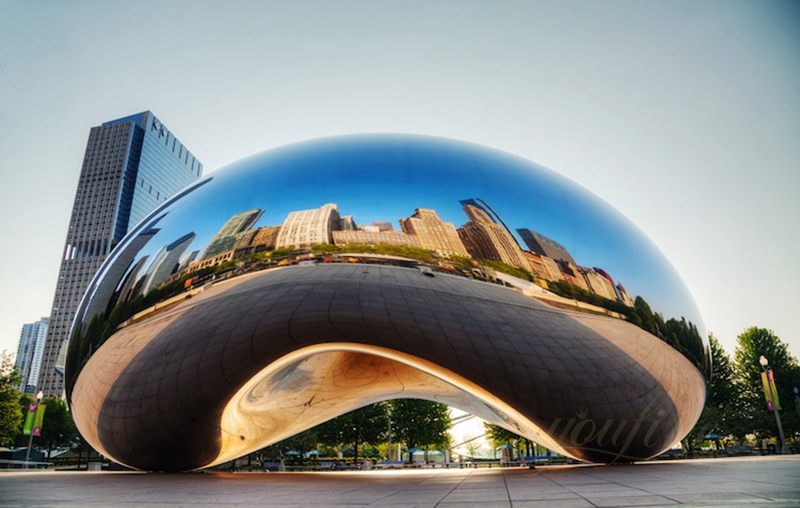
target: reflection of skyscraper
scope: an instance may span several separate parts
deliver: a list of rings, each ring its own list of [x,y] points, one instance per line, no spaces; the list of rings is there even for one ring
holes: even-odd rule
[[[486,211],[471,204],[464,204],[463,208],[470,220],[458,230],[460,236],[467,249],[473,257],[500,261],[508,265],[528,270],[530,267],[528,261],[523,257],[522,252],[517,243],[505,228],[491,219]]]
[[[613,286],[606,277],[591,269],[583,268],[581,272],[586,281],[588,286],[588,290],[596,294],[611,300],[615,300],[618,298]]]
[[[421,208],[417,208],[411,217],[400,219],[402,231],[410,235],[417,235],[422,248],[433,250],[445,256],[454,255],[469,257],[469,253],[463,244],[454,225],[449,222],[443,222],[434,210]]]
[[[373,222],[373,226],[377,227],[379,231],[392,231],[394,230],[392,225],[390,222],[374,221]]]
[[[277,238],[281,228],[280,226],[267,226],[258,229],[256,234],[250,244],[257,249],[255,250],[265,250],[274,249],[277,241]]]
[[[234,249],[238,234],[248,231],[256,223],[263,213],[262,209],[253,209],[233,215],[218,231],[209,244],[201,259],[207,259],[215,256],[223,252]]]
[[[514,241],[516,244],[516,239],[514,239],[512,232],[502,219],[483,199],[477,198],[470,199],[462,200],[459,202],[462,206],[470,205],[483,211],[490,220],[503,228]]]
[[[73,318],[81,298],[94,274],[111,251],[126,233],[158,205],[200,176],[202,172],[202,165],[150,111],[104,123],[91,129],[75,198],[51,314],[40,377],[37,386],[47,396],[61,394],[63,383],[62,373],[55,370],[60,350],[69,333]]]
[[[48,326],[49,318],[45,317],[34,323],[23,325],[18,346],[15,364],[23,381],[16,388],[24,393],[31,394],[35,393],[42,360],[42,358]]]
[[[634,307],[634,300],[630,296],[627,291],[621,283],[620,283],[615,286],[615,290],[618,296],[618,299],[624,304],[630,307]]]
[[[375,245],[391,245],[411,247],[421,247],[417,236],[395,231],[379,231],[376,226],[375,230],[368,230],[364,229],[353,231],[333,231],[333,243],[338,246],[350,244]]]
[[[573,264],[576,264],[574,260],[563,245],[537,232],[527,229],[516,229],[520,236],[531,251],[532,252],[541,256],[546,256],[556,260],[566,261]]]
[[[160,283],[166,279],[176,271],[179,265],[180,258],[196,236],[192,231],[166,246],[162,247],[154,256],[153,260],[147,271],[146,278],[143,285],[142,293],[147,294],[150,290],[158,287]]]
[[[191,264],[197,258],[199,254],[199,250],[195,250],[183,256],[180,260],[178,270],[182,270]]]
[[[345,231],[353,231],[359,229],[355,222],[352,215],[348,215],[340,217],[339,226],[338,230]]]
[[[292,247],[297,248],[309,247],[314,244],[327,243],[332,243],[332,231],[339,229],[339,216],[337,205],[332,202],[316,209],[296,211],[291,212],[284,222],[277,239],[276,248]]]
[[[120,262],[110,269],[97,286],[90,288],[94,298],[86,312],[92,315],[109,312],[121,300],[126,301],[130,290],[137,281],[139,272],[142,268],[143,260],[130,267],[136,253],[146,245],[159,231],[151,221],[150,226],[137,234],[123,247],[123,251],[118,253],[118,258]],[[99,307],[98,301],[105,301],[110,307]],[[122,289],[118,289],[121,284]],[[118,283],[124,280],[122,284]],[[160,219],[155,221],[156,224]]]

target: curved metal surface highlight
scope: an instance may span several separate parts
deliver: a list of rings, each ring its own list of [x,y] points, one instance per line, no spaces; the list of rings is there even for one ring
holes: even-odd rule
[[[228,461],[374,401],[408,397],[437,400],[477,415],[567,455],[589,461],[635,460],[655,456],[687,433],[698,417],[706,395],[702,375],[708,356],[700,315],[679,277],[657,249],[621,215],[582,188],[528,161],[475,145],[422,136],[370,135],[326,138],[266,151],[212,174],[154,212],[126,238],[94,279],[77,315],[67,355],[67,393],[77,425],[92,446],[125,465],[148,470],[190,470]]]

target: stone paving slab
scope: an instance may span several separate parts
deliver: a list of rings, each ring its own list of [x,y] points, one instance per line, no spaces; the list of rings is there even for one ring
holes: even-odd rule
[[[494,469],[446,469],[302,473],[252,473],[160,474],[99,472],[19,471],[0,471],[0,506],[11,507],[90,507],[202,508],[209,507],[313,507],[386,508],[403,507],[532,508],[537,507],[564,508],[658,506],[746,507],[750,508],[800,506],[800,460],[799,456],[786,456],[664,461],[612,466],[545,466],[532,470],[516,468]]]

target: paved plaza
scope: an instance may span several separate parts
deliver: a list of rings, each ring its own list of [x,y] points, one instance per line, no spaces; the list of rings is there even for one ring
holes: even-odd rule
[[[611,466],[545,466],[532,470],[518,468],[490,469],[436,469],[384,471],[302,473],[218,473],[156,474],[108,472],[8,471],[0,473],[0,507],[174,507],[183,506],[195,508],[223,506],[328,507],[538,507],[697,506],[800,506],[800,456],[678,460]]]

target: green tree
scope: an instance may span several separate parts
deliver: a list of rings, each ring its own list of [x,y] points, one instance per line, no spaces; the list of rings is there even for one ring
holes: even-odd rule
[[[304,453],[314,450],[317,446],[318,440],[318,436],[315,427],[268,446],[247,456],[250,463],[253,455],[261,457],[261,460],[270,460],[274,461],[284,457],[286,452],[294,450]],[[302,454],[299,459],[302,464]]]
[[[484,259],[480,259],[480,263],[490,267],[497,271],[511,275],[520,279],[532,282],[534,281],[533,276],[527,270],[509,265],[500,261]]]
[[[354,461],[358,463],[359,453],[359,446],[366,443],[371,444],[376,444],[385,440],[388,424],[386,407],[382,402],[366,406],[337,417],[314,428],[320,443],[342,450],[344,446],[354,445]]]
[[[495,449],[506,444],[511,444],[516,446],[520,454],[528,456],[532,455],[533,447],[533,443],[526,438],[503,428],[497,425],[488,422],[484,422],[484,427],[486,431],[486,436],[488,437]]]
[[[495,448],[507,444],[513,444],[518,442],[522,437],[499,426],[488,422],[484,422],[484,428],[486,431],[486,435],[489,439]]]
[[[740,403],[741,389],[736,380],[736,376],[731,359],[714,335],[709,333],[709,341],[712,360],[712,368],[707,381],[707,391],[706,402],[701,415],[693,430],[687,438],[694,441],[685,443],[689,446],[699,445],[705,435],[716,434],[724,437],[732,435],[740,439],[747,433],[745,421],[742,417]]]
[[[452,425],[448,405],[426,400],[414,399],[399,399],[391,401],[392,409],[393,434],[398,441],[404,442],[408,448],[420,448],[426,451],[425,457],[427,462],[427,450],[432,449],[447,449],[451,446],[449,431]]]
[[[11,359],[11,354],[5,351],[0,353],[0,446],[6,446],[14,442],[14,440],[21,431],[21,427],[23,419],[23,413],[20,404],[21,393],[14,387],[23,381],[16,367]]]
[[[765,356],[774,374],[780,402],[784,407],[781,416],[787,438],[800,434],[800,419],[794,407],[793,387],[800,386],[800,368],[796,359],[790,354],[787,346],[771,330],[755,327],[751,327],[738,336],[738,344],[734,354],[734,371],[741,390],[741,413],[748,421],[743,430],[760,438],[776,436],[777,430],[774,416],[767,408],[763,392],[761,376],[762,368],[759,362],[760,356]]]
[[[44,399],[42,402],[46,407],[41,437],[35,439],[37,447],[47,451],[47,457],[50,458],[53,451],[59,449],[70,448],[78,444],[78,432],[66,402],[58,397]]]
[[[337,252],[341,250],[341,248],[333,244],[327,243],[320,243],[311,245],[311,251],[318,254],[321,253],[328,253]]]

